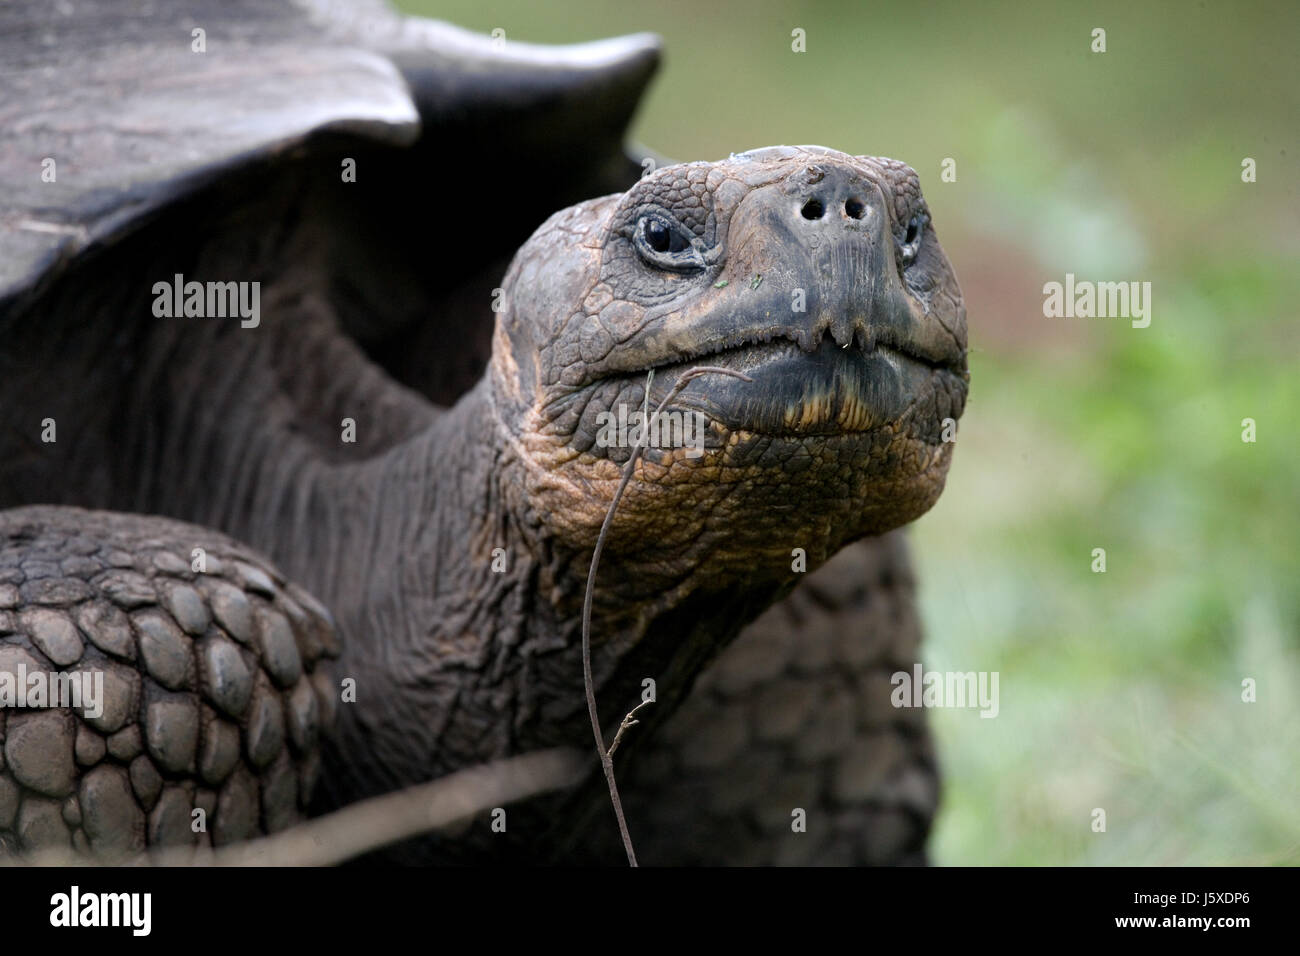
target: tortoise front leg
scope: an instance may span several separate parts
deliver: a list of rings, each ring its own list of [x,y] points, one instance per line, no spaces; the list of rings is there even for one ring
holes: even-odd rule
[[[72,849],[111,861],[132,857],[150,846],[218,846],[286,828],[302,818],[314,785],[322,730],[331,724],[335,695],[322,666],[339,651],[327,611],[257,554],[217,532],[164,518],[40,505],[0,511],[0,703],[0,815],[0,855]],[[81,698],[48,696],[57,681],[65,693],[78,685]],[[25,700],[4,701],[22,678]],[[45,700],[30,696],[43,683]]]

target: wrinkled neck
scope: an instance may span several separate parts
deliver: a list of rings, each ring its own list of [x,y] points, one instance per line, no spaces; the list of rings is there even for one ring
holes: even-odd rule
[[[357,681],[357,703],[341,706],[335,756],[343,767],[336,802],[426,779],[495,757],[555,745],[591,747],[582,680],[580,609],[591,554],[562,553],[547,534],[545,516],[533,514],[521,499],[520,461],[493,408],[489,389],[482,383],[421,434],[366,464],[328,466],[313,475],[306,504],[277,560],[335,611],[346,648],[338,672]],[[613,564],[600,570],[593,619],[593,668],[603,725],[610,731],[639,700],[645,678],[655,680],[663,717],[685,694],[706,660],[773,596],[679,592],[674,598],[627,600],[615,587],[627,570]]]

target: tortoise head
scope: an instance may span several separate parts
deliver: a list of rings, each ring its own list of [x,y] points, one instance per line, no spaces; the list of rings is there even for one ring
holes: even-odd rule
[[[885,532],[923,514],[940,495],[951,456],[952,423],[961,415],[967,390],[965,309],[953,271],[934,233],[915,172],[897,161],[849,155],[819,147],[773,147],[729,158],[660,168],[623,194],[593,200],[555,214],[521,249],[506,277],[504,310],[498,316],[490,375],[497,412],[526,468],[528,505],[571,547],[590,548],[643,424],[643,408],[653,411],[683,373],[701,364],[740,372],[748,380],[712,373],[692,379],[661,416],[613,524],[611,551],[628,553],[653,541],[656,562],[740,562],[746,574],[765,566],[789,570],[791,549],[800,548],[816,563],[856,537]]]

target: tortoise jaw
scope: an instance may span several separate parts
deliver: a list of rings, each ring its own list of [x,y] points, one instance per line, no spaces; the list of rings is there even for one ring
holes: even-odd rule
[[[766,347],[796,349],[812,357],[827,348],[840,349],[847,355],[868,358],[881,350],[900,359],[963,378],[968,375],[964,343],[945,332],[935,318],[914,307],[900,290],[872,309],[863,310],[847,303],[827,309],[811,321],[795,322],[781,316],[780,299],[754,307],[726,300],[713,304],[708,314],[692,322],[673,321],[671,329],[658,329],[637,335],[585,370],[578,387],[625,375],[642,376],[653,369],[658,374],[686,365],[730,365],[736,361],[749,361]]]
[[[784,338],[738,346],[684,361],[658,366],[651,392],[651,406],[662,401],[682,373],[701,365],[712,365],[744,373],[751,382],[723,376],[705,376],[692,383],[675,399],[673,405],[701,414],[730,430],[777,436],[833,435],[866,432],[895,421],[933,386],[935,375],[958,380],[964,388],[964,374],[926,361],[882,343],[868,349],[837,345],[829,335],[811,349]]]
[[[711,342],[708,346],[682,354],[676,354],[642,366],[640,372],[657,371],[685,364],[726,364],[725,356],[731,353],[747,352],[758,346],[791,344],[808,355],[816,354],[830,342],[843,351],[870,356],[879,349],[937,370],[942,369],[963,377],[967,374],[965,352],[954,342],[924,342],[909,334],[902,323],[873,323],[864,317],[840,325],[822,322],[807,326],[771,325],[716,336],[705,330],[698,337]]]

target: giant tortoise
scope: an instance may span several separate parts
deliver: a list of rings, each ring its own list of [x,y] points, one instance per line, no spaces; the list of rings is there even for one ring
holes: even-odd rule
[[[592,549],[635,445],[645,446],[610,526],[593,594],[591,668],[604,728],[650,696],[616,756],[628,823],[645,863],[918,863],[939,793],[935,759],[921,714],[889,706],[890,675],[916,662],[919,628],[903,527],[940,495],[967,391],[965,308],[912,169],[899,162],[808,146],[754,149],[714,162],[667,164],[623,145],[628,120],[658,61],[650,35],[557,48],[502,42],[363,2],[14,0],[0,17],[0,679],[0,855],[59,848],[117,861],[162,847],[230,846],[350,804],[510,755],[567,746],[592,754],[581,782],[494,813],[376,852],[390,861],[619,861],[618,837],[590,737],[578,635]],[[697,365],[725,370],[691,379],[649,429],[646,415]],[[95,708],[55,693],[94,685],[104,688]],[[50,696],[15,698],[18,673]]]

